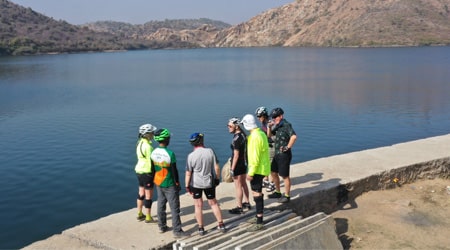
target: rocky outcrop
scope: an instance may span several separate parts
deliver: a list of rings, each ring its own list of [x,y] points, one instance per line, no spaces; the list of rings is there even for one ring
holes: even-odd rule
[[[351,0],[301,0],[275,9],[269,10],[253,18],[246,22],[218,32],[212,44],[217,47],[285,46],[396,46],[412,46],[438,44],[450,44],[450,0]]]

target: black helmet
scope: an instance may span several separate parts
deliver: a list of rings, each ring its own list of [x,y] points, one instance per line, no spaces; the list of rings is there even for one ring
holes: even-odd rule
[[[270,116],[272,117],[270,118],[275,118],[279,116],[284,114],[284,112],[282,108],[276,107],[278,108],[274,108],[271,112]]]
[[[255,115],[258,117],[264,116],[268,116],[268,111],[266,107],[260,106],[262,107],[258,107],[255,112]]]

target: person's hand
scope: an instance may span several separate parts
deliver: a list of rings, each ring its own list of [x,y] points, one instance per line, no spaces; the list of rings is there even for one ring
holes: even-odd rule
[[[271,118],[267,123],[267,128],[271,128],[274,124],[274,122]]]
[[[247,175],[247,179],[248,181],[252,181],[253,180],[253,176]]]
[[[180,187],[179,183],[176,183],[175,187],[177,192],[179,193],[181,190],[181,185]]]
[[[231,177],[234,177],[234,170],[232,169],[230,169],[230,173]]]
[[[218,186],[220,183],[220,179],[217,179],[217,177],[214,181],[215,186]]]
[[[184,187],[186,188],[186,192],[190,195],[192,195],[192,193],[189,186]]]
[[[290,150],[291,149],[287,146],[283,146],[285,147],[281,147],[280,151],[281,149],[281,152],[286,152]]]

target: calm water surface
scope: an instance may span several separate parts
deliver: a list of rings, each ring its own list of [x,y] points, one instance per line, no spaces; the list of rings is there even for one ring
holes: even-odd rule
[[[257,107],[263,105],[271,109],[280,105],[285,111],[285,118],[291,122],[298,135],[298,141],[293,150],[293,162],[298,163],[318,158],[450,133],[450,47],[426,48],[340,49],[283,48],[251,49],[214,49],[147,51],[116,53],[6,57],[0,58],[0,248],[19,248],[79,224],[134,207],[136,196],[136,180],[133,170],[135,162],[135,147],[138,126],[145,123],[168,128],[173,134],[170,147],[176,152],[179,170],[183,170],[186,156],[191,150],[186,138],[193,132],[205,132],[206,144],[214,148],[223,164],[230,153],[229,145],[231,138],[226,127],[228,118],[254,112]]]

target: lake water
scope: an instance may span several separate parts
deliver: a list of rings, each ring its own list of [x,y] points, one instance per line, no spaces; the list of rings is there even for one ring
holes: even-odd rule
[[[298,48],[206,49],[182,50],[168,50],[17,57],[0,57],[0,248],[19,248],[58,233],[73,226],[134,207],[136,198],[137,184],[133,169],[136,161],[135,148],[138,126],[145,123],[168,128],[172,133],[171,147],[177,156],[178,168],[183,172],[186,156],[192,150],[187,139],[192,132],[204,132],[206,144],[214,148],[222,164],[229,157],[231,136],[226,127],[228,119],[234,116],[241,117],[262,105],[271,109],[278,106],[285,110],[285,118],[293,124],[299,138],[293,149],[293,164],[318,158],[450,133],[450,47],[426,47],[421,48],[376,48],[372,49]]]

